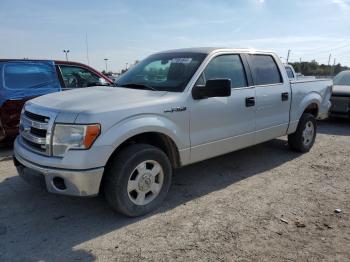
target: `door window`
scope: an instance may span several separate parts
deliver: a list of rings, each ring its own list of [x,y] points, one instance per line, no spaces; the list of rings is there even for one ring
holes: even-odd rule
[[[210,61],[203,73],[196,83],[199,85],[203,85],[207,80],[218,79],[231,79],[231,88],[247,87],[247,80],[246,75],[241,59],[239,55],[222,55],[214,58]]]
[[[81,67],[60,65],[62,76],[66,88],[77,88],[101,85],[101,81],[100,76],[88,70]]]
[[[268,55],[250,55],[250,66],[252,73],[253,80],[255,85],[265,85],[283,83],[282,78],[279,70],[275,61],[272,56]]]

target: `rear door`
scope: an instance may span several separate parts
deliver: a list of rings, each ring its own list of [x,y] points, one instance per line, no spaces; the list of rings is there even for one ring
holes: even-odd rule
[[[284,81],[282,73],[283,65],[279,66],[274,56],[270,54],[249,54],[248,59],[255,88],[256,94],[256,136],[255,141],[258,143],[272,139],[286,134],[289,122],[290,102],[291,93],[290,90],[290,85],[289,81]]]

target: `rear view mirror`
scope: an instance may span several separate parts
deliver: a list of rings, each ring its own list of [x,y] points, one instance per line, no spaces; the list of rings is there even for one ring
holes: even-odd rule
[[[209,80],[207,81],[205,86],[199,85],[195,86],[192,90],[192,95],[195,100],[208,98],[213,97],[227,97],[231,95],[231,80],[229,79],[212,79],[214,80]]]

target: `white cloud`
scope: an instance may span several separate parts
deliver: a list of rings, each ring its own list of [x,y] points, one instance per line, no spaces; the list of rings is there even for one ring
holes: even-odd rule
[[[332,0],[332,3],[337,5],[342,9],[346,11],[350,11],[350,0]]]

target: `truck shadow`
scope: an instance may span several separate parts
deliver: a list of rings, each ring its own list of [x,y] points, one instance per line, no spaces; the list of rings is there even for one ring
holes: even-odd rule
[[[350,121],[349,119],[341,118],[332,118],[322,121],[318,121],[318,128],[317,132],[321,134],[333,135],[342,136],[350,136]]]
[[[146,216],[137,218],[127,218],[112,211],[102,197],[85,199],[59,196],[32,188],[16,176],[12,176],[0,183],[0,261],[36,261],[40,260],[49,261],[70,261],[75,260],[92,261],[96,259],[88,250],[79,248],[81,244],[131,225],[141,220],[148,220],[157,214],[166,212],[195,199],[215,191],[220,190],[242,180],[262,173],[277,167],[298,157],[299,154],[289,151],[286,147],[286,140],[276,139],[269,142],[186,167],[175,171],[173,183],[168,196],[163,205],[156,211]],[[120,252],[118,245],[124,240],[119,238],[113,238],[115,250],[109,250],[113,252]]]
[[[0,143],[0,161],[5,160],[7,160],[12,157],[13,151],[13,144],[11,143]]]

